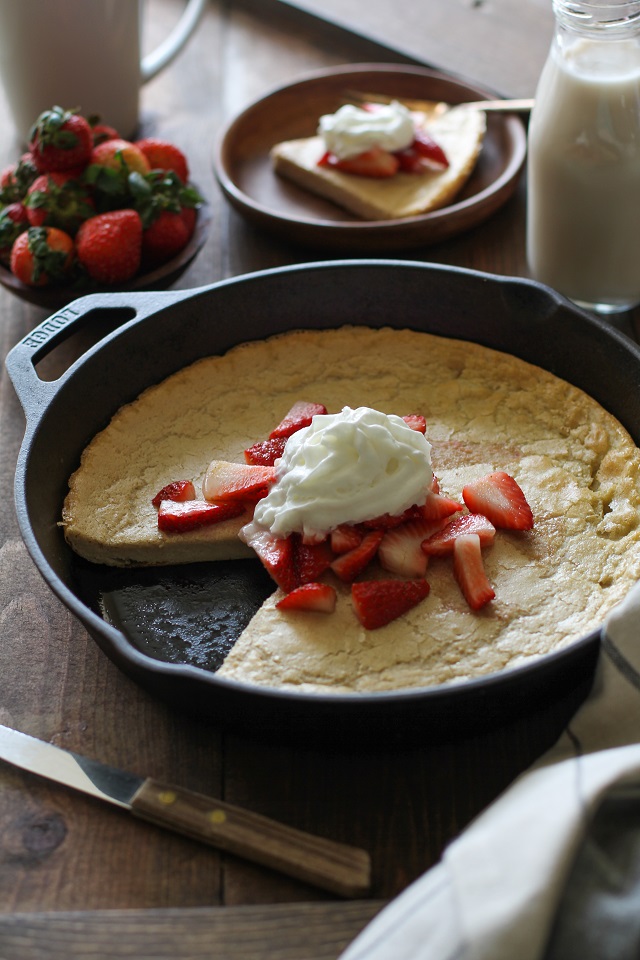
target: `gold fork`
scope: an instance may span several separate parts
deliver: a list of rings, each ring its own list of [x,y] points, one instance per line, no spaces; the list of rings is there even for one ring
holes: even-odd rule
[[[393,97],[372,93],[367,93],[355,90],[345,90],[343,94],[345,101],[356,105],[360,105],[367,102],[388,104],[394,100],[400,102],[410,110],[424,113],[431,118],[441,115],[451,108],[452,104],[444,102],[411,99],[402,97]],[[464,106],[486,112],[515,113],[529,113],[534,105],[534,99],[501,99],[466,102]]]

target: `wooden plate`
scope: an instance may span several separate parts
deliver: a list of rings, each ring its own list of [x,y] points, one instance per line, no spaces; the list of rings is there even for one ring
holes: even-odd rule
[[[294,84],[277,89],[244,110],[221,133],[214,156],[214,171],[225,197],[247,220],[289,241],[336,250],[379,252],[434,243],[469,229],[493,214],[513,194],[526,153],[526,132],[522,121],[514,115],[488,115],[486,136],[476,168],[452,205],[417,217],[380,221],[364,221],[274,174],[268,151],[278,141],[314,135],[320,115],[337,111],[348,88],[400,98],[431,99],[452,104],[496,97],[494,93],[422,67],[403,67],[387,64],[364,64],[337,67],[308,76]]]
[[[57,311],[76,298],[88,294],[126,290],[144,290],[165,289],[177,280],[197,254],[207,239],[211,221],[211,208],[205,200],[198,209],[198,215],[194,232],[189,242],[177,256],[153,270],[139,274],[126,284],[106,287],[88,283],[63,285],[55,285],[44,287],[31,287],[23,283],[7,268],[0,264],[0,284],[19,297],[31,303],[52,311]]]

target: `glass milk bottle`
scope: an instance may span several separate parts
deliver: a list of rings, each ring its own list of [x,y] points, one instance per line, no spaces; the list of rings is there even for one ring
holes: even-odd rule
[[[552,0],[556,23],[555,35],[538,86],[529,128],[528,171],[527,254],[531,275],[585,308],[606,314],[626,310],[640,302],[640,0],[613,3],[606,0]]]

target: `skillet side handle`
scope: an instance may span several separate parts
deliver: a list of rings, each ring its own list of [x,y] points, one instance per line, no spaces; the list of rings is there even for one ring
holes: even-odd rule
[[[75,363],[54,382],[44,381],[37,375],[36,364],[50,353],[57,346],[72,335],[80,331],[98,311],[115,311],[127,317],[121,325],[140,319],[193,294],[193,290],[173,291],[93,294],[77,299],[46,319],[10,350],[5,361],[6,368],[28,420],[42,412],[50,398],[71,373]]]

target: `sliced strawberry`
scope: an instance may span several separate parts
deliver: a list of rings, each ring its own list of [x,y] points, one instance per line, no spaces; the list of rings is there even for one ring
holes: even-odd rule
[[[443,556],[453,553],[455,541],[460,536],[472,533],[478,534],[482,546],[488,546],[493,543],[495,536],[495,527],[485,516],[477,514],[465,514],[450,521],[437,532],[428,537],[422,544],[423,551],[429,556]]]
[[[276,459],[282,456],[286,442],[287,437],[278,437],[260,441],[255,443],[244,451],[245,463],[253,465],[273,466]]]
[[[357,547],[360,543],[363,537],[363,533],[356,527],[347,524],[343,524],[334,529],[330,535],[330,540],[331,548],[334,554],[345,554]]]
[[[313,417],[317,415],[323,415],[327,413],[327,409],[324,405],[312,402],[302,401],[298,401],[292,407],[280,423],[269,435],[269,439],[282,438],[287,438],[299,430],[310,425]]]
[[[363,581],[352,584],[351,591],[355,612],[365,629],[372,630],[383,626],[410,610],[427,596],[430,588],[428,582],[423,579],[408,580],[390,579],[389,580]]]
[[[410,414],[412,415],[407,415],[402,418],[411,428],[423,434],[426,434],[426,418],[420,414]]]
[[[429,133],[422,128],[416,128],[414,138],[413,146],[415,150],[428,165],[437,170],[446,169],[449,165],[449,161],[443,149],[433,138]]]
[[[377,529],[388,530],[396,527],[411,520],[421,518],[422,514],[421,512],[422,508],[415,505],[408,508],[401,514],[396,515],[384,514],[374,518],[362,521],[361,526],[367,529]]]
[[[428,557],[422,548],[423,541],[431,536],[441,525],[441,521],[431,522],[420,519],[409,522],[386,532],[380,544],[378,552],[378,558],[382,567],[388,571],[398,575],[410,578],[424,577],[427,569]]]
[[[386,178],[394,176],[397,172],[400,164],[396,155],[378,146],[374,147],[358,155],[344,159],[340,159],[329,151],[319,160],[318,165],[328,167],[359,176],[375,178]]]
[[[469,510],[486,515],[496,527],[520,530],[532,529],[534,521],[532,512],[524,493],[515,479],[503,471],[496,471],[471,482],[464,487],[462,495]]]
[[[482,558],[480,537],[475,532],[461,536],[456,539],[454,545],[454,574],[469,605],[474,610],[479,610],[495,597],[495,592],[486,575]]]
[[[316,543],[308,544],[298,537],[295,541],[294,562],[298,580],[300,584],[316,581],[329,567],[334,559],[334,555],[327,540]]]
[[[254,550],[273,580],[287,593],[295,589],[299,584],[294,562],[294,542],[292,537],[280,538],[253,523],[249,523],[242,528],[239,534],[241,539]]]
[[[384,535],[384,530],[374,530],[365,535],[359,545],[352,550],[337,557],[331,564],[331,568],[336,575],[346,582],[351,582],[368,564],[376,554],[380,543]]]
[[[427,520],[434,520],[443,519],[450,516],[464,508],[463,504],[448,497],[438,492],[431,490],[427,495],[425,502],[421,508],[422,517]]]
[[[253,465],[214,460],[208,467],[203,484],[203,496],[210,501],[245,500],[256,501],[267,494],[270,486],[275,480],[275,471],[273,466]]]
[[[418,152],[413,144],[407,147],[394,153],[398,160],[399,164],[399,170],[404,173],[415,174],[424,174],[429,168],[427,163]]]
[[[244,507],[241,503],[232,501],[222,504],[215,504],[208,501],[198,500],[189,500],[182,502],[170,500],[164,500],[159,504],[158,519],[158,528],[164,532],[186,532],[204,526],[218,523],[241,515],[244,511]]]
[[[304,584],[287,594],[276,602],[276,608],[283,610],[300,610],[324,613],[333,613],[336,603],[336,591],[331,585],[314,582]]]
[[[163,487],[155,496],[152,500],[152,505],[159,508],[161,501],[169,501],[182,502],[196,499],[196,490],[191,480],[180,480],[171,482]]]

